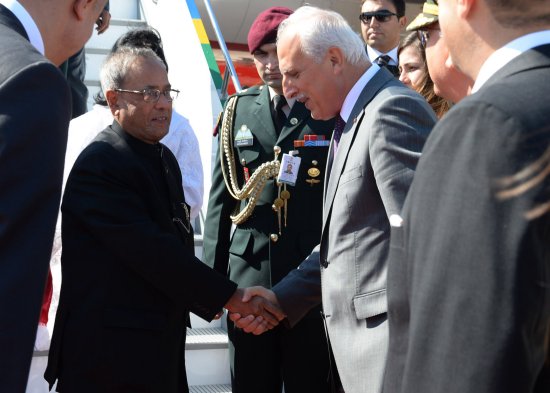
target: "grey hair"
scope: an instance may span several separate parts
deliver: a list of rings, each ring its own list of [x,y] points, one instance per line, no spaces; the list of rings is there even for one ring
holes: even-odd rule
[[[115,52],[110,54],[105,61],[102,67],[100,74],[101,87],[104,92],[118,88],[121,88],[126,77],[134,62],[139,58],[153,59],[159,61],[165,68],[165,66],[162,60],[155,52],[148,48],[126,47],[121,47]]]
[[[285,35],[289,34],[293,34],[300,39],[301,51],[319,64],[326,54],[329,48],[336,47],[341,49],[348,63],[355,66],[362,65],[368,63],[368,59],[362,39],[352,29],[345,19],[339,14],[333,11],[321,9],[313,6],[304,6],[299,8],[285,20],[281,23],[278,29],[278,41]]]

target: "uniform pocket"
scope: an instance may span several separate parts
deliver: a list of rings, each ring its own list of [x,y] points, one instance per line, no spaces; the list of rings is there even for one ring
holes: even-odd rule
[[[253,239],[251,232],[243,230],[236,229],[234,233],[231,241],[231,245],[229,251],[232,254],[240,256],[244,255],[248,248],[249,244]]]
[[[238,148],[239,161],[242,162],[243,158],[246,163],[247,166],[258,158],[259,154],[259,150],[254,150],[249,147],[247,148]]]

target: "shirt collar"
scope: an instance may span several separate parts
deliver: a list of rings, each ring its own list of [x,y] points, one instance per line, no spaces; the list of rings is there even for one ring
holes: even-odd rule
[[[379,56],[384,55],[388,55],[393,60],[388,64],[393,65],[398,65],[398,58],[397,54],[398,50],[398,47],[393,48],[393,49],[386,53],[383,53],[367,45],[367,54],[371,63],[375,61]]]
[[[340,113],[341,118],[347,123],[354,107],[360,95],[364,89],[367,84],[372,78],[381,68],[376,64],[372,64],[358,80],[352,88],[346,97],[342,106]]]
[[[497,50],[488,57],[481,67],[471,92],[472,94],[476,92],[496,73],[514,59],[523,53],[535,47],[550,43],[550,30],[546,30],[525,35],[510,42]]]
[[[274,91],[274,89],[269,86],[268,87],[270,97],[270,101],[273,101],[273,99],[276,95],[280,95]],[[287,104],[290,107],[288,108],[292,108],[296,100],[295,98],[290,98],[290,99],[285,97]]]
[[[12,12],[22,24],[25,30],[31,44],[43,55],[45,55],[45,50],[43,40],[39,30],[31,15],[28,12],[17,0],[0,0],[0,3]]]

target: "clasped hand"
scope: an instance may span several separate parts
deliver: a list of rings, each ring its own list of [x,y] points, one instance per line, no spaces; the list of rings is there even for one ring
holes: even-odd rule
[[[234,322],[237,327],[241,328],[246,332],[258,335],[277,326],[286,316],[282,310],[274,293],[270,290],[263,287],[251,287],[246,289],[238,288],[224,307],[230,311],[229,317]]]

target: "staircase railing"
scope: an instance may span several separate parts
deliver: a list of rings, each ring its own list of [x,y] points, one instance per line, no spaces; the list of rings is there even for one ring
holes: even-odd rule
[[[221,50],[223,55],[226,62],[226,66],[224,75],[223,82],[220,94],[220,99],[224,102],[227,96],[227,91],[229,79],[229,72],[231,75],[231,79],[237,92],[241,92],[242,88],[237,75],[236,70],[233,63],[228,50],[222,33],[211,5],[210,0],[204,0],[204,4],[206,8],[208,15],[215,33]]]

